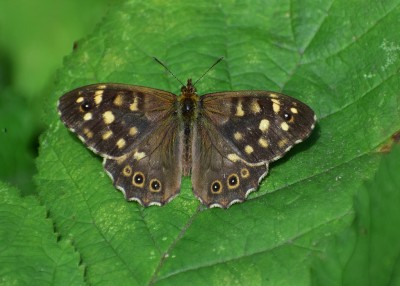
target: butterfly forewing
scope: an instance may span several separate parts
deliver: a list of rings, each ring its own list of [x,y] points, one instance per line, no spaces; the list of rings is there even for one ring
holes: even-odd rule
[[[119,84],[97,84],[83,87],[74,90],[62,96],[59,101],[58,108],[61,118],[65,125],[81,139],[90,149],[104,157],[111,158],[116,158],[130,152],[151,134],[157,126],[158,123],[170,117],[174,110],[176,102],[176,95],[167,92],[145,87]]]
[[[214,134],[218,134],[218,138],[211,138],[223,156],[234,161],[241,160],[253,165],[261,165],[279,159],[294,145],[308,137],[314,127],[316,118],[314,112],[305,104],[286,95],[264,91],[243,91],[239,92],[227,92],[208,94],[202,97],[203,110],[201,112],[203,119],[210,128],[215,128]],[[223,149],[227,144],[234,152],[228,153]]]

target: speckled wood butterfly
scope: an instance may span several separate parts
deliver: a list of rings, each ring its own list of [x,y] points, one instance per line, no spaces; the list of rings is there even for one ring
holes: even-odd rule
[[[268,164],[282,157],[289,149],[309,136],[315,125],[316,117],[312,109],[303,103],[291,97],[275,92],[253,90],[245,91],[219,92],[198,96],[190,78],[182,88],[180,96],[161,90],[140,86],[110,83],[89,85],[72,90],[61,97],[58,104],[58,109],[63,123],[74,133],[94,152],[104,158],[103,165],[116,187],[123,192],[127,200],[134,200],[145,206],[156,205],[163,205],[171,200],[180,192],[181,176],[191,176],[194,195],[207,207],[218,207],[227,208],[235,203],[244,201],[250,192],[256,190],[261,180],[268,172]]]

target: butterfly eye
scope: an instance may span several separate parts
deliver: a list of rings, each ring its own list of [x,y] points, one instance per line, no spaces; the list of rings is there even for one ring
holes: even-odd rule
[[[220,181],[214,181],[211,186],[211,192],[215,194],[223,192],[222,191],[222,186]]]
[[[159,192],[161,188],[161,185],[160,181],[159,181],[156,179],[152,179],[150,183],[150,190],[153,192]]]
[[[231,189],[235,188],[239,186],[239,177],[235,174],[233,174],[229,176],[227,181],[228,185],[229,188]]]

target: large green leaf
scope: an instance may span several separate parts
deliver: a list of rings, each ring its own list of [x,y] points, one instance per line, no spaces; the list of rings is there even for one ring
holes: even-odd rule
[[[187,282],[194,284],[238,284],[305,285],[310,282],[309,267],[315,254],[325,250],[324,238],[348,225],[352,218],[352,196],[365,179],[372,178],[381,157],[374,152],[394,133],[400,129],[398,68],[399,38],[396,26],[400,13],[399,1],[376,2],[372,1],[349,2],[343,1],[273,1],[201,2],[128,1],[113,8],[91,36],[79,42],[76,51],[66,59],[49,102],[48,120],[52,123],[48,132],[42,137],[37,180],[41,199],[47,208],[61,239],[72,238],[86,268],[86,281],[91,284],[174,284]],[[252,194],[247,202],[234,206],[227,210],[203,208],[191,193],[190,178],[184,178],[181,195],[165,207],[144,208],[135,203],[125,202],[121,193],[116,191],[102,169],[101,160],[84,147],[60,122],[56,112],[56,101],[64,92],[81,85],[99,82],[120,82],[153,87],[178,92],[181,86],[154,61],[151,56],[159,57],[182,80],[199,77],[218,57],[224,56],[225,60],[208,73],[196,86],[200,94],[224,90],[257,89],[281,91],[308,103],[317,113],[319,122],[311,138],[295,148],[283,159],[272,165],[269,176],[263,181],[258,192]]]
[[[358,192],[355,201],[356,216],[352,226],[332,238],[326,252],[315,260],[313,280],[315,285],[400,285],[400,266],[399,262],[400,248],[400,229],[397,227],[400,215],[400,210],[398,206],[400,199],[400,178],[398,174],[400,169],[400,146],[396,146],[392,153],[383,160],[374,179]]]
[[[8,186],[0,181],[0,278],[0,285],[79,285],[84,284],[84,268],[79,265],[79,253],[76,252],[71,245],[71,240],[65,237],[60,241],[57,241],[57,237],[54,231],[52,221],[46,217],[46,208],[39,205],[37,200],[32,197],[21,199],[18,191],[14,188]]]

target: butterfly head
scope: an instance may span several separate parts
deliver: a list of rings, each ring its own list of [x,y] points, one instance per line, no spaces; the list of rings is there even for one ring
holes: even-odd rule
[[[181,91],[182,95],[185,96],[189,97],[194,94],[196,93],[196,87],[195,89],[193,82],[192,84],[192,79],[188,79],[186,86],[182,86]]]

